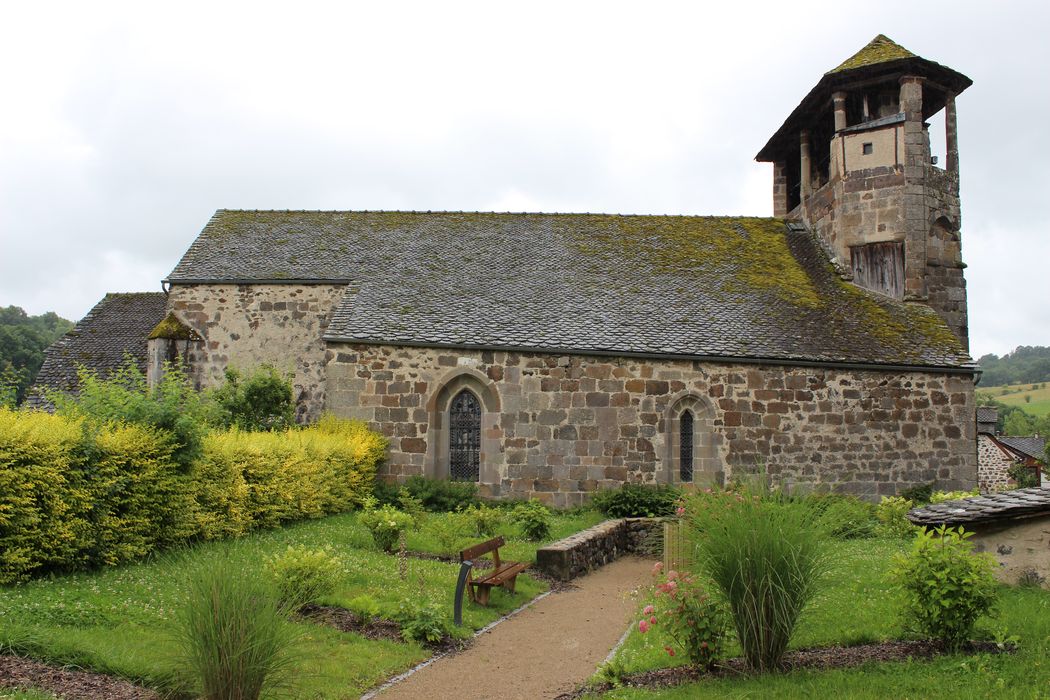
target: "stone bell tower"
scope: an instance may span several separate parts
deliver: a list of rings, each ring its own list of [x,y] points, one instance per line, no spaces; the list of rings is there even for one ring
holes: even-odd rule
[[[903,300],[927,304],[941,315],[968,350],[968,325],[960,239],[959,162],[955,97],[973,83],[967,76],[916,55],[880,34],[851,58],[824,75],[758,154],[755,160],[774,163],[774,216],[800,220],[817,233],[843,274],[859,286]],[[943,168],[931,156],[927,119],[944,109],[947,151]]]

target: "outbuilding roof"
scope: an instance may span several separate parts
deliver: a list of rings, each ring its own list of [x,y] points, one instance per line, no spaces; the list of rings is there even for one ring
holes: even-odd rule
[[[971,371],[971,361],[940,317],[923,305],[906,304],[860,289],[839,278],[812,233],[776,218],[435,212],[218,211],[168,278],[170,284],[316,282],[348,285],[327,329],[327,341],[762,360],[934,367]]]
[[[978,423],[996,423],[998,419],[998,411],[995,407],[983,406],[978,406],[976,409],[976,419]]]
[[[126,357],[132,358],[144,373],[146,369],[148,333],[165,317],[166,294],[159,292],[139,293],[109,293],[100,301],[67,333],[46,349],[43,363],[27,400],[29,406],[44,407],[49,405],[44,395],[45,390],[75,391],[78,385],[77,369],[82,366],[105,377],[124,364]]]
[[[966,524],[988,522],[1046,514],[1050,515],[1050,489],[1036,487],[1008,491],[927,505],[910,511],[907,517],[913,524],[930,526]]]
[[[1029,457],[1041,461],[1046,459],[1046,442],[1045,438],[1037,436],[996,436],[999,441],[1013,451],[1025,457]]]

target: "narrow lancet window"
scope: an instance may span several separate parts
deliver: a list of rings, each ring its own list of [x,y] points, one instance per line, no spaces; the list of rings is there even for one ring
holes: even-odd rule
[[[449,463],[451,480],[460,481],[478,481],[480,474],[481,410],[477,397],[469,390],[462,390],[452,400],[449,411]]]
[[[686,410],[681,415],[679,420],[680,436],[680,481],[685,482],[691,482],[693,479],[693,451],[694,419],[691,410]]]

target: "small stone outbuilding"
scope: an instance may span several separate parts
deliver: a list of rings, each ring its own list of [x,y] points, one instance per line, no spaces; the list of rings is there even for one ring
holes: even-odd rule
[[[46,396],[48,391],[76,392],[79,386],[78,369],[83,368],[106,378],[130,360],[145,375],[147,371],[147,337],[165,316],[168,299],[163,292],[141,292],[137,293],[109,293],[101,300],[67,333],[46,349],[42,366],[26,399],[26,404],[31,408],[50,409],[51,405]]]
[[[1027,488],[933,504],[912,510],[907,516],[913,524],[927,527],[950,526],[962,526],[967,530],[975,533],[971,541],[976,551],[992,553],[1000,564],[999,578],[1010,584],[1040,582],[1045,586],[1050,576],[1050,488]]]
[[[1044,469],[1046,450],[1046,439],[1039,436],[1006,436],[997,433],[998,411],[995,407],[979,406],[977,410],[978,487],[982,493],[989,493],[1015,487],[1017,484],[1009,472],[1019,464],[1029,470],[1037,485],[1045,485]]]

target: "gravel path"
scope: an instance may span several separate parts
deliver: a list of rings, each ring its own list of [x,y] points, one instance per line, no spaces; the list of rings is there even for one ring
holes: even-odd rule
[[[376,700],[420,699],[433,700],[462,700],[498,697],[502,700],[551,698],[572,690],[591,675],[623,634],[636,610],[637,600],[630,593],[649,584],[652,561],[629,557],[614,562],[585,577],[573,581],[574,586],[548,596],[477,638],[467,650],[441,658],[380,693]]]

